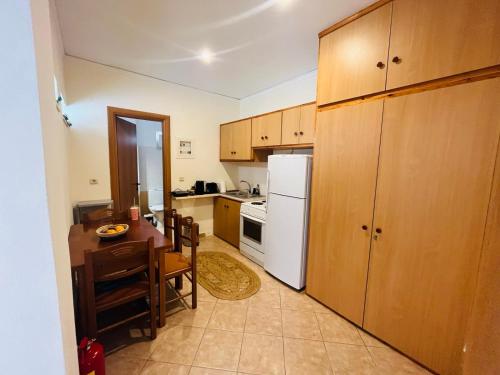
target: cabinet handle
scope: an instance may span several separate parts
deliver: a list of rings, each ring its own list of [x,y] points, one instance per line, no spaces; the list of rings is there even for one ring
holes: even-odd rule
[[[262,135],[260,138],[262,139],[260,140],[264,140],[264,137]]]
[[[267,136],[264,137],[267,141],[268,137]]]
[[[381,61],[379,61],[376,65],[376,67],[380,68],[378,69],[383,69],[385,68],[385,64]]]
[[[362,225],[361,229],[364,231],[367,231],[368,227],[367,225]]]
[[[377,234],[381,234],[382,233],[382,229],[380,228],[376,228],[375,231]]]
[[[294,132],[294,135],[297,136],[298,136],[298,132]]]
[[[393,56],[392,62],[398,64],[399,64],[403,61],[402,60],[400,57],[396,56],[394,58]]]
[[[298,133],[302,136],[304,134],[303,131],[301,131]]]

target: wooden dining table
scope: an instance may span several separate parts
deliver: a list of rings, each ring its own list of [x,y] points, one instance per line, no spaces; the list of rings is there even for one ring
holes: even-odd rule
[[[115,239],[109,239],[103,240],[98,237],[96,233],[96,228],[103,224],[76,224],[71,226],[68,238],[70,258],[74,291],[76,292],[75,299],[75,307],[77,327],[77,334],[79,338],[87,335],[87,305],[85,289],[85,278],[84,255],[86,250],[96,251],[110,246],[130,241],[145,241],[152,237],[154,238],[154,245],[156,252],[157,261],[165,251],[170,251],[174,248],[172,241],[155,228],[150,222],[143,218],[139,218],[139,220],[134,221],[121,219],[120,224],[128,224],[129,226],[127,233]]]

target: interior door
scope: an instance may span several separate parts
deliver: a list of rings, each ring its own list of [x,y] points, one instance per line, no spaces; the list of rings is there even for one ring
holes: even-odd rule
[[[282,116],[282,135],[281,144],[288,145],[295,144],[299,144],[300,119],[301,111],[300,107],[295,107],[283,111]]]
[[[500,131],[500,78],[388,99],[385,103],[374,221],[373,227],[380,229],[381,233],[373,232],[364,327],[369,331],[441,374],[459,374],[466,321],[471,306],[483,237]]]
[[[306,292],[359,325],[362,325],[370,245],[370,230],[372,221],[378,158],[383,105],[383,101],[375,101],[353,106],[349,106],[318,113],[317,133],[314,153],[310,221],[309,248]]]
[[[134,203],[134,199],[137,205],[139,202],[138,195],[139,187],[137,165],[137,150],[136,125],[117,116],[116,121],[116,136],[118,156],[119,199],[119,208],[121,211],[128,210]]]
[[[252,130],[251,125],[251,119],[247,119],[232,124],[232,142],[234,154],[233,155],[233,159],[240,160],[252,160],[251,139],[251,134]]]
[[[500,64],[500,2],[496,0],[417,0],[394,0],[393,5],[393,11],[388,69],[387,84],[388,89],[394,88]],[[401,59],[393,62],[395,58]]]
[[[300,106],[300,124],[299,135],[300,143],[303,144],[313,143],[314,141],[315,124],[316,116],[316,108],[317,108],[315,103],[311,104]]]
[[[234,159],[233,140],[233,130],[234,124],[228,124],[220,126],[220,159],[227,160]]]
[[[321,105],[385,90],[387,54],[388,52],[391,18],[392,3],[389,3],[320,38],[320,47],[318,67],[318,82],[317,97],[318,105]]]

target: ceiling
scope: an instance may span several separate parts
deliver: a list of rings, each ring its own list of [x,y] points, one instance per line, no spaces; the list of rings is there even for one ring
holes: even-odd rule
[[[368,5],[374,0],[56,0],[66,54],[153,77],[167,81],[239,99],[243,98],[316,69],[317,63],[318,32],[332,24]],[[206,49],[213,52],[205,52],[205,58],[214,58],[208,65],[199,58]]]

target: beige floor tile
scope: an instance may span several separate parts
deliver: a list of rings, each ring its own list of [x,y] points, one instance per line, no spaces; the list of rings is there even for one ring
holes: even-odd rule
[[[361,345],[365,345],[359,335],[355,326],[343,318],[334,313],[329,313],[325,314],[321,313],[316,313],[317,318],[324,341],[339,343]]]
[[[227,304],[216,304],[213,312],[207,327],[213,329],[218,329],[230,331],[240,332],[244,332],[245,321],[248,308],[246,306]]]
[[[167,327],[177,326],[177,325],[198,327],[205,328],[209,321],[215,306],[215,302],[198,301],[197,307],[196,309],[186,308],[171,315],[167,315],[166,321]]]
[[[105,364],[106,374],[111,375],[121,375],[125,374],[130,375],[138,375],[141,371],[146,363],[145,359],[134,358],[117,354],[113,354],[105,358]]]
[[[142,371],[140,375],[188,375],[190,370],[190,366],[181,365],[150,361],[148,361]]]
[[[286,287],[280,287],[281,307],[283,309],[293,310],[308,311],[313,311],[313,307],[309,299],[304,293],[300,293],[296,291]]]
[[[194,366],[236,371],[240,354],[241,345],[243,334],[235,332],[216,330],[206,329],[206,330],[193,364]]]
[[[364,375],[375,374],[376,370],[375,365],[370,354],[364,345],[352,345],[332,343],[325,343],[326,348],[330,362],[330,363],[335,374],[357,374]]]
[[[123,348],[118,350],[114,355],[127,356],[125,357],[144,359],[148,359],[152,353],[161,342],[161,333],[158,333],[157,339],[153,340],[147,339],[144,341],[131,343],[127,343]]]
[[[323,342],[318,341],[304,340],[300,339],[284,338],[284,344],[285,366],[287,375],[307,375],[309,374],[320,375],[324,374],[333,375],[327,353]]]
[[[306,295],[307,300],[308,300],[312,307],[312,309],[314,312],[323,313],[331,313],[332,311],[332,310],[318,302],[312,298]]]
[[[252,306],[276,308],[280,308],[281,304],[280,303],[280,295],[278,287],[273,289],[261,289],[255,294],[249,298],[249,305]]]
[[[385,348],[388,346],[374,337],[358,328],[358,332],[366,346],[376,347]]]
[[[232,300],[218,299],[217,301],[217,305],[229,305],[239,307],[247,307],[249,304],[249,298],[245,298],[247,299],[236,300]]]
[[[176,327],[169,328],[162,334],[161,341],[157,348],[153,352],[150,359],[154,361],[165,362],[180,364],[191,365],[202,338],[204,330],[196,327],[174,326]]]
[[[282,328],[282,321],[281,310],[267,307],[258,307],[250,306],[248,310],[245,327],[245,332],[250,333],[262,334],[278,336],[282,336],[283,333]]]
[[[400,354],[388,347],[384,348],[372,347],[368,347],[374,361],[380,373],[385,374],[383,373],[394,375],[417,375],[430,374],[430,373],[411,360]]]
[[[190,372],[189,375],[235,375],[236,373],[231,371],[221,370],[206,368],[196,367],[192,367]]]
[[[273,375],[280,375],[284,374],[283,340],[281,337],[251,334],[244,333],[241,354],[239,362],[238,371],[252,374]]]
[[[314,312],[308,311],[282,310],[283,336],[295,338],[299,338],[317,340],[322,340],[322,338],[316,318]]]
[[[197,299],[198,301],[215,302],[217,301],[217,298],[209,293],[208,291],[199,284],[198,283],[197,292]]]

